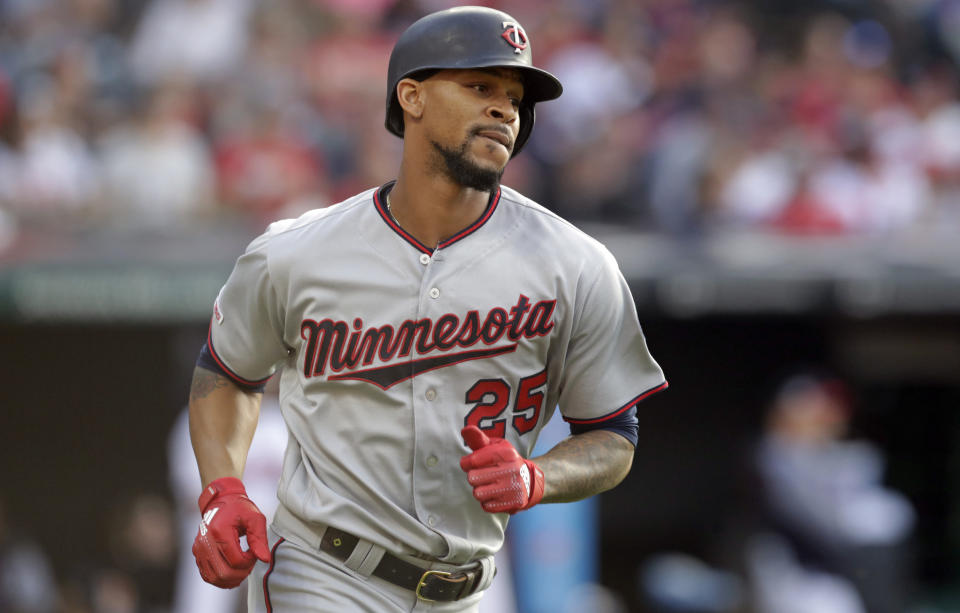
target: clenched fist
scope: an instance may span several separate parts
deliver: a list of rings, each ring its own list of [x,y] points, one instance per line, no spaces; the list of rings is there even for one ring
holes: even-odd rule
[[[474,452],[460,459],[460,466],[467,474],[468,481],[473,487],[474,497],[481,502],[484,510],[491,513],[504,512],[512,514],[532,507],[542,499],[544,491],[544,476],[542,471],[533,461],[523,458],[507,439],[489,437],[476,426],[466,426],[461,432],[465,442]]]
[[[265,562],[270,562],[270,554],[267,542],[265,517],[248,497],[241,481],[230,476],[212,481],[200,497],[198,503],[202,517],[192,550],[202,577],[207,582],[222,588],[236,587],[247,577],[258,559]],[[245,535],[250,549],[242,550],[240,540],[240,535]]]

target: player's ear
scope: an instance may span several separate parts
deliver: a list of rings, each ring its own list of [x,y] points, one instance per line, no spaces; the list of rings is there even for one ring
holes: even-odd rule
[[[409,78],[404,78],[399,81],[397,87],[397,95],[398,101],[405,114],[415,119],[419,119],[423,116],[424,96],[424,88],[422,82]]]

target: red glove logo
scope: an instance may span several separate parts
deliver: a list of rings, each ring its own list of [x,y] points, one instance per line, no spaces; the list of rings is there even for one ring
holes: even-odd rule
[[[265,562],[270,562],[270,553],[267,542],[265,517],[247,496],[242,481],[234,478],[222,478],[211,482],[198,501],[202,515],[197,535],[192,549],[202,578],[207,582],[222,588],[236,587],[247,577],[258,559]],[[249,547],[246,551],[241,548],[240,535],[246,536]]]
[[[529,508],[540,502],[544,492],[544,476],[542,471],[533,461],[524,459],[506,439],[489,437],[476,426],[470,425],[461,430],[465,442],[474,452],[460,459],[460,466],[467,474],[468,481],[474,488],[474,497],[481,502],[484,510],[491,513],[504,512],[512,514]]]

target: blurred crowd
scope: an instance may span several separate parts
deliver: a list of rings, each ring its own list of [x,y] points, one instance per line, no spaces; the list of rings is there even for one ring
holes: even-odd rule
[[[639,587],[652,613],[933,613],[939,609],[917,603],[926,596],[918,586],[915,531],[919,516],[913,501],[887,483],[887,456],[883,449],[857,432],[856,413],[866,410],[847,381],[821,368],[796,370],[782,380],[763,408],[763,419],[743,450],[736,502],[721,522],[710,552],[702,558],[678,550],[651,556],[640,564]]]
[[[504,0],[483,2],[511,12],[528,29],[536,63],[555,73],[566,86],[562,98],[537,108],[537,125],[527,151],[509,165],[504,181],[575,221],[608,221],[675,235],[694,235],[730,227],[808,234],[950,233],[960,228],[960,111],[956,65],[960,54],[960,0],[846,0],[739,2],[724,0]],[[421,14],[457,3],[438,0],[5,0],[0,1],[0,247],[11,245],[34,229],[179,228],[236,219],[257,231],[270,220],[329,204],[394,177],[402,143],[382,127],[387,58],[398,33]]]
[[[167,495],[144,491],[121,495],[103,509],[103,554],[90,559],[76,560],[66,568],[55,568],[50,555],[16,521],[6,520],[0,500],[0,609],[6,613],[168,613],[177,553],[176,529],[172,505]],[[85,526],[89,531],[96,526]]]

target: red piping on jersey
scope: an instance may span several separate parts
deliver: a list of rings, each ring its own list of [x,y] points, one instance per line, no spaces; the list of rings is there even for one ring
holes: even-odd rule
[[[665,380],[663,383],[642,393],[623,406],[617,409],[611,413],[601,417],[584,420],[564,417],[565,422],[576,424],[593,424],[602,422],[611,419],[628,410],[644,399],[667,388],[669,383]]]
[[[251,381],[239,376],[226,366],[224,362],[220,359],[215,350],[212,340],[212,325],[208,329],[207,344],[211,354],[218,366],[220,366],[224,373],[237,382],[245,386],[252,387],[261,385],[267,382],[273,375],[268,376],[260,380]]]
[[[374,202],[378,212],[388,226],[418,250],[429,255],[433,253],[434,250],[426,246],[403,229],[388,211],[380,199],[380,193],[384,188],[380,188],[374,192]],[[481,217],[472,224],[457,234],[439,243],[437,249],[444,248],[474,232],[486,223],[492,215],[499,202],[501,191],[499,187],[491,199]]]
[[[498,187],[496,192],[487,207],[483,215],[473,224],[461,232],[446,240],[438,244],[438,248],[443,248],[473,232],[486,223],[493,213],[498,204],[500,197],[500,188]]]
[[[274,546],[271,552],[271,558],[270,565],[263,578],[262,582],[264,598],[267,613],[272,613],[272,606],[269,595],[268,583],[268,579],[274,569],[276,561],[276,551],[280,544],[284,542],[285,539],[281,537]]]

